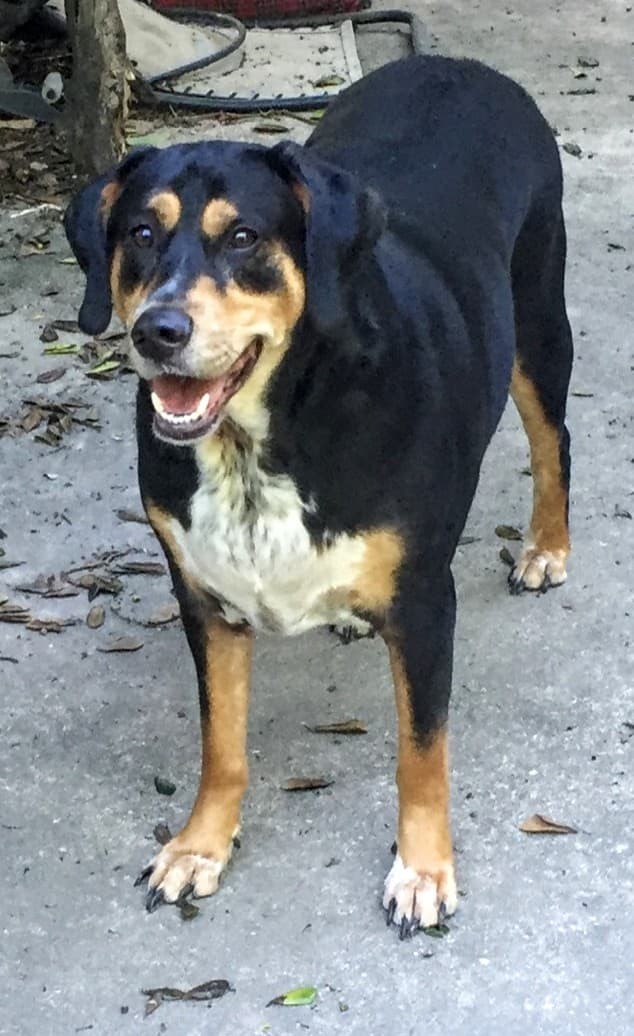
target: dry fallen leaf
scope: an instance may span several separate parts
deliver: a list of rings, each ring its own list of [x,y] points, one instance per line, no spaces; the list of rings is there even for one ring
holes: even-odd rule
[[[272,121],[270,122],[264,122],[256,124],[251,127],[252,131],[261,134],[280,134],[287,133],[288,129],[286,125],[282,123],[277,123]]]
[[[66,367],[56,367],[41,373],[35,379],[37,383],[48,384],[58,380],[66,373]]]
[[[332,785],[334,781],[322,776],[317,777],[300,777],[287,779],[281,786],[282,790],[291,791],[296,791],[313,790],[326,788]]]
[[[173,602],[165,605],[157,609],[148,619],[144,625],[151,626],[159,626],[174,621],[180,617],[180,609],[177,603]]]
[[[514,541],[520,541],[523,539],[522,534],[518,529],[512,526],[502,524],[495,527],[495,535],[503,539]]]
[[[105,593],[116,595],[122,590],[123,584],[113,576],[102,573],[88,572],[84,572],[78,579],[72,579],[66,573],[66,577],[71,584],[88,590],[88,599],[92,602],[100,593]]]
[[[28,623],[31,619],[30,612],[18,604],[7,601],[0,606],[0,621],[15,623]]]
[[[61,633],[64,627],[76,624],[74,619],[59,620],[57,619],[45,619],[34,618],[29,621],[26,627],[27,629],[44,633]]]
[[[499,556],[503,563],[507,565],[512,568],[515,566],[515,561],[512,554],[510,552],[507,547],[502,547],[499,553]]]
[[[135,574],[164,575],[166,570],[164,565],[159,562],[127,561],[119,564],[112,570],[118,574]]]
[[[132,637],[121,636],[112,640],[101,646],[97,650],[101,652],[133,652],[138,650],[143,647],[144,642],[136,638]]]
[[[45,324],[40,335],[39,341],[46,343],[56,342],[58,339],[57,333],[51,324]]]
[[[40,575],[31,584],[20,584],[16,586],[16,589],[24,593],[37,595],[48,598],[63,598],[77,596],[79,595],[79,590],[75,589],[53,575],[49,576]]]
[[[72,333],[79,333],[80,329],[76,320],[68,319],[56,319],[52,321],[52,326],[54,329]]]
[[[170,987],[162,987],[141,990],[142,994],[148,998],[145,1007],[145,1016],[149,1015],[159,1007],[163,1001],[182,1001],[186,1000],[197,1001],[206,1001],[220,998],[230,991],[235,991],[227,980],[217,979],[186,990]]]
[[[29,432],[37,428],[44,418],[44,412],[37,407],[32,407],[27,412],[20,422],[20,425],[25,432]]]
[[[168,825],[162,822],[160,822],[155,825],[153,832],[154,836],[159,844],[164,845],[171,841],[172,835]]]
[[[345,81],[341,76],[335,73],[331,73],[323,76],[312,83],[315,88],[324,88],[342,85]]]
[[[131,509],[123,508],[115,511],[116,516],[123,522],[131,522],[143,524],[149,524],[147,517],[142,513]]]
[[[193,919],[200,914],[200,908],[189,900],[185,898],[180,898],[175,904],[179,910],[180,916],[183,921],[188,921]]]
[[[317,733],[334,734],[359,735],[367,733],[367,728],[360,720],[352,718],[352,719],[345,720],[328,724],[323,724],[306,727],[312,732]]]
[[[536,813],[524,820],[520,826],[520,830],[526,833],[537,834],[573,834],[577,833],[577,829],[566,824],[555,821],[544,815]]]
[[[103,624],[105,620],[105,610],[103,606],[99,605],[94,605],[87,614],[86,620],[86,624],[89,628],[94,629],[100,628]]]

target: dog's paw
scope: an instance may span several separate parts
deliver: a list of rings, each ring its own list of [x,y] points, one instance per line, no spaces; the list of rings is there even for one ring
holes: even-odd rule
[[[376,632],[371,624],[361,619],[355,619],[354,624],[346,625],[340,624],[328,625],[328,631],[337,637],[342,644],[347,645],[357,640],[366,638],[370,639],[374,637]]]
[[[544,592],[549,589],[561,585],[567,579],[566,568],[567,553],[561,549],[552,551],[542,550],[536,547],[527,547],[522,553],[519,559],[512,569],[508,577],[509,589],[512,594],[521,594],[524,590]]]
[[[231,842],[224,856],[197,850],[177,836],[166,844],[137,878],[135,885],[148,881],[148,889],[146,899],[146,907],[149,912],[155,911],[162,903],[176,903],[192,893],[196,898],[211,896],[217,889],[221,875],[231,855],[233,843]]]
[[[457,904],[457,895],[453,864],[450,859],[447,864],[432,872],[419,872],[405,865],[398,853],[385,880],[383,903],[388,925],[395,924],[399,930],[400,939],[408,938],[419,928],[427,928],[438,924],[455,912]]]

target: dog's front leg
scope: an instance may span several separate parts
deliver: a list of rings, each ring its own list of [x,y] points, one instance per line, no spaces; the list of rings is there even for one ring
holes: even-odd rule
[[[147,909],[153,911],[162,901],[173,902],[192,891],[197,896],[208,896],[216,891],[220,875],[229,859],[239,826],[241,801],[247,784],[246,732],[253,634],[249,628],[230,626],[217,615],[207,617],[179,592],[184,625],[197,668],[200,696],[202,737],[202,767],[199,789],[191,815],[182,830],[163,847],[139,879],[148,878]]]
[[[451,679],[455,609],[455,596],[451,574],[448,570],[442,577],[416,582],[411,575],[405,580],[393,609],[385,636],[388,645],[395,688],[398,719],[398,752],[397,781],[399,804],[397,855],[385,882],[384,903],[388,921],[399,926],[402,939],[417,928],[435,925],[456,909],[456,891],[449,821],[449,784],[447,738],[447,716]]]

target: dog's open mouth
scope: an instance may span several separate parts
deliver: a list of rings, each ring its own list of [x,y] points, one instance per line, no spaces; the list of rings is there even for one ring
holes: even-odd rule
[[[213,379],[203,379],[167,374],[156,377],[150,381],[152,403],[154,408],[154,431],[160,438],[177,443],[189,443],[214,432],[220,425],[224,406],[246,381],[259,357],[263,344],[256,338],[225,373]]]

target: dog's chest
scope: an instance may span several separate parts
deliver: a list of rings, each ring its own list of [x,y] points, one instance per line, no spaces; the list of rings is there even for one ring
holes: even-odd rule
[[[174,519],[173,532],[182,556],[181,561],[189,578],[219,600],[225,617],[230,622],[248,621],[254,628],[294,635],[327,623],[357,623],[346,599],[361,568],[365,549],[362,539],[341,535],[331,545],[315,549],[302,519],[306,509],[292,480],[286,475],[271,475],[262,469],[255,454],[214,444],[198,451],[201,482],[191,502],[191,526],[187,530]]]

